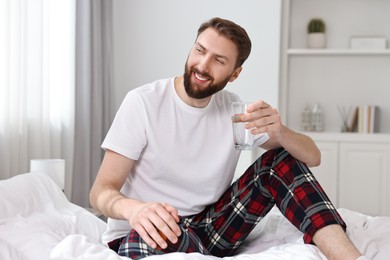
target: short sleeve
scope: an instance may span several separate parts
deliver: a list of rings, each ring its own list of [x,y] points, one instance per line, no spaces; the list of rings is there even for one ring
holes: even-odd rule
[[[136,91],[130,91],[126,96],[117,112],[112,124],[102,144],[102,148],[111,150],[131,159],[138,160],[139,157],[147,142],[146,135],[147,120],[144,103]]]

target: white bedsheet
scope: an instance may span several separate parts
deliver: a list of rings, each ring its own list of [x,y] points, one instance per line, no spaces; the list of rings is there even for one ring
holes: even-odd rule
[[[100,243],[100,237],[105,228],[105,223],[84,209],[69,202],[59,188],[45,175],[34,173],[26,173],[7,180],[0,181],[0,260],[34,259],[38,260],[53,259],[75,259],[114,260],[127,259],[118,255]],[[224,258],[238,260],[285,259],[326,259],[315,246],[303,244],[302,234],[285,219],[275,207],[252,233],[242,246],[238,255]],[[338,209],[348,225],[348,235],[358,248],[368,257],[372,259],[390,259],[390,217],[372,217],[345,209]],[[169,259],[178,260],[208,260],[219,259],[216,257],[194,254],[172,253],[167,255],[147,257],[151,260]]]

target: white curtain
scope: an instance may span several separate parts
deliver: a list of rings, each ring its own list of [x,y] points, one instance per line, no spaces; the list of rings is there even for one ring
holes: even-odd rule
[[[79,205],[85,207],[89,207],[89,192],[93,183],[101,163],[103,152],[100,146],[111,124],[110,99],[110,94],[113,88],[112,67],[112,0],[78,0],[76,4],[76,101],[74,162],[73,173],[72,192],[71,201]]]
[[[73,166],[75,87],[75,0],[0,0],[0,165],[0,180],[29,171],[29,159],[50,158],[62,158],[66,160],[66,175],[65,194],[70,194],[71,173]]]

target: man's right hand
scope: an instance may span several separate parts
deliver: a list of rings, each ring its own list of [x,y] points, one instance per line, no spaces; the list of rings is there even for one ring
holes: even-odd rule
[[[159,247],[165,249],[168,245],[165,239],[167,239],[174,244],[178,241],[178,237],[182,234],[178,224],[180,218],[176,209],[165,203],[149,202],[151,203],[141,203],[131,210],[132,212],[129,218],[129,223],[132,228],[136,230],[141,237],[147,244],[153,248]]]
[[[178,238],[181,234],[181,230],[177,224],[180,220],[177,210],[168,204],[152,202],[144,202],[134,199],[125,197],[120,190],[132,169],[135,161],[110,150],[106,150],[103,161],[90,193],[90,201],[92,206],[102,212],[105,216],[116,219],[127,219],[130,225],[141,237],[148,245],[154,248],[158,246],[163,249],[167,248],[167,243],[166,239],[173,243],[177,242]],[[164,240],[162,236],[167,237]]]

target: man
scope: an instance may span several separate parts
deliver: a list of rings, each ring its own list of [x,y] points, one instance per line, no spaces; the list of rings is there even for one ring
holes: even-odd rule
[[[122,104],[102,146],[106,151],[101,167],[91,191],[90,198],[92,206],[108,216],[108,228],[102,240],[120,254],[135,258],[174,251],[197,252],[219,256],[231,255],[260,220],[276,204],[283,214],[302,232],[306,243],[315,243],[329,259],[356,259],[361,255],[344,233],[345,224],[307,167],[320,165],[320,153],[313,141],[307,136],[294,132],[282,124],[278,111],[260,99],[248,107],[248,114],[241,116],[248,129],[261,136],[259,145],[268,151],[257,160],[235,183],[231,184],[240,152],[233,149],[230,104],[239,99],[236,95],[223,90],[227,83],[235,80],[239,75],[251,49],[251,42],[245,30],[233,22],[218,18],[214,18],[200,26],[196,40],[187,58],[184,76],[156,81],[129,92]]]

